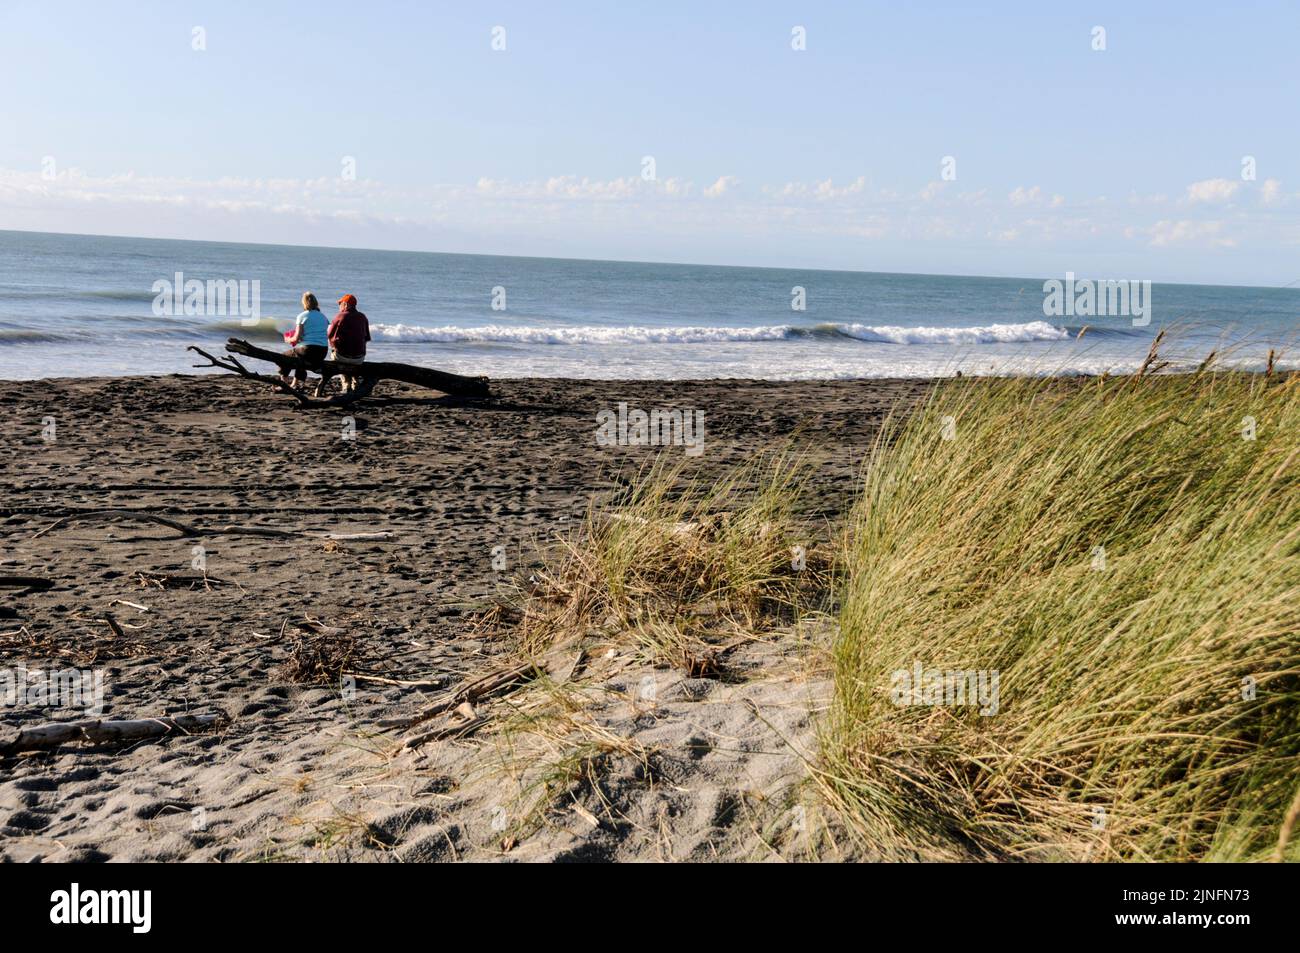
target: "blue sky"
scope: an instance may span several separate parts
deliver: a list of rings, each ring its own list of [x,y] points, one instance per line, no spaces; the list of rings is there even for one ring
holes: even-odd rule
[[[129,4],[2,0],[0,12],[0,228],[491,253],[1024,276],[1061,274],[1271,285],[1300,280],[1300,71],[1295,65],[1300,6],[1286,3],[999,3],[982,10],[968,3],[343,3],[166,2]],[[806,50],[790,48],[795,26],[806,28]],[[491,49],[495,26],[505,27],[505,50]],[[956,179],[940,175],[945,156],[955,158]],[[1242,179],[1244,156],[1254,157],[1255,179]],[[642,177],[644,156],[654,157],[654,180]],[[1097,26],[1105,28],[1105,50],[1092,49]]]

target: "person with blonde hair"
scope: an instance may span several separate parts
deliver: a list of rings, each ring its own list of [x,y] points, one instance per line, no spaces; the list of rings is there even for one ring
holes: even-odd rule
[[[296,380],[293,385],[299,389],[305,388],[308,370],[322,372],[322,365],[328,354],[329,346],[327,320],[319,308],[318,300],[312,292],[302,294],[301,303],[304,310],[297,316],[293,329],[285,334],[285,341],[292,346],[286,354],[297,359],[293,373]],[[281,378],[287,383],[291,382],[289,375],[282,373]]]

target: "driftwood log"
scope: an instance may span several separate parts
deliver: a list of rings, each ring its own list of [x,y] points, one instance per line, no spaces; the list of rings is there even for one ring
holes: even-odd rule
[[[463,398],[486,399],[491,396],[488,379],[482,376],[470,377],[418,366],[391,362],[365,362],[359,365],[346,365],[327,360],[317,368],[308,368],[321,374],[321,380],[313,397],[293,388],[279,378],[251,371],[236,357],[217,357],[193,345],[189,349],[208,359],[209,364],[196,366],[203,367],[212,366],[272,385],[294,397],[304,407],[345,406],[371,395],[376,383],[382,380],[393,380]],[[245,340],[229,338],[225,350],[230,354],[275,364],[280,375],[286,375],[302,364],[299,358],[282,352],[258,347]],[[357,390],[324,398],[324,388],[333,377],[345,372],[359,379]]]
[[[0,741],[0,755],[9,755],[21,752],[44,750],[75,742],[104,743],[129,742],[164,736],[174,733],[190,734],[213,727],[223,716],[216,714],[203,714],[133,720],[113,721],[95,720],[53,723],[19,731],[15,737]]]

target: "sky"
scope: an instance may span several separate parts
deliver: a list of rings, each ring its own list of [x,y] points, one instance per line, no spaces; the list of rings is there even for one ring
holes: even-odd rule
[[[1284,2],[1004,3],[632,3],[206,2],[0,2],[0,229],[498,254],[930,273],[1123,278],[1269,286],[1300,282],[1299,4]]]

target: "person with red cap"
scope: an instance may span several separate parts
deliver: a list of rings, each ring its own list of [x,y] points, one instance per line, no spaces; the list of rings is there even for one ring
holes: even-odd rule
[[[351,294],[345,294],[338,301],[340,310],[329,325],[327,336],[333,351],[333,359],[341,366],[340,370],[343,380],[343,390],[346,393],[356,389],[357,376],[348,372],[348,365],[359,365],[364,362],[367,342],[371,340],[368,320],[365,314],[357,310],[357,298]]]

